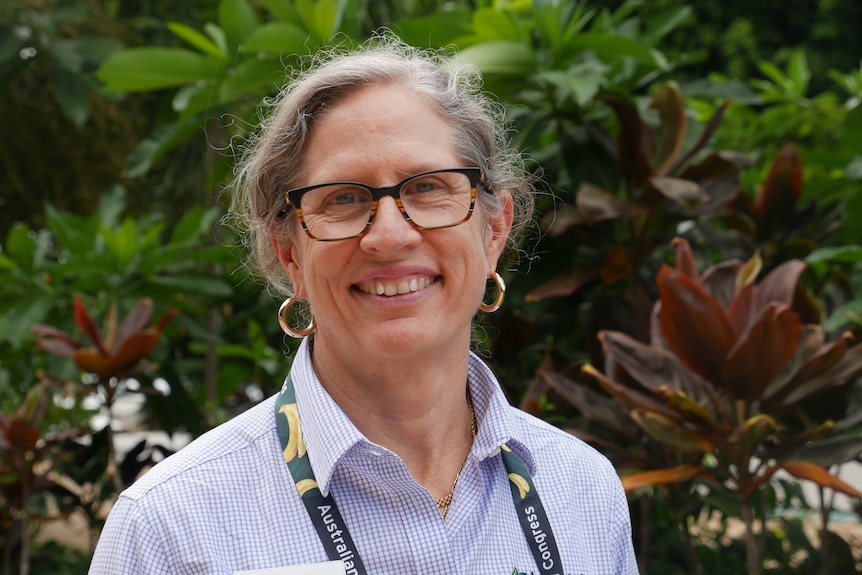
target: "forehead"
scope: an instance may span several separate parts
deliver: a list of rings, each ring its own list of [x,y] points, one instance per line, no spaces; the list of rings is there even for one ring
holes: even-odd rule
[[[315,122],[303,153],[304,185],[339,179],[351,179],[374,185],[389,185],[411,174],[427,170],[459,166],[453,138],[454,130],[438,111],[427,102],[424,97],[407,87],[395,85],[361,87],[326,109]]]

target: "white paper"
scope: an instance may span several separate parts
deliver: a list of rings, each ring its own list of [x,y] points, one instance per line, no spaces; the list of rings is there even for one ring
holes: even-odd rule
[[[336,561],[271,568],[255,570],[237,571],[232,575],[346,575],[346,571],[343,561]]]

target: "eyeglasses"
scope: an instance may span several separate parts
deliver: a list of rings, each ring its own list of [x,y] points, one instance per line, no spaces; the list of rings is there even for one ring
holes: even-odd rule
[[[297,216],[306,234],[313,240],[334,241],[362,237],[372,225],[379,201],[383,196],[392,196],[404,217],[415,229],[426,230],[457,226],[469,220],[474,210],[477,188],[493,194],[493,187],[486,181],[483,169],[476,167],[466,167],[427,171],[414,175],[391,187],[376,188],[356,182],[337,182],[314,185],[287,191],[281,210],[280,218],[286,214],[290,206],[295,207]]]

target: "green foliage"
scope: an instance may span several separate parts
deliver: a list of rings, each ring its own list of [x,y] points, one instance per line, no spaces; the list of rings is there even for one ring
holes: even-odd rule
[[[571,367],[605,362],[597,332],[619,330],[640,342],[649,341],[655,277],[672,237],[684,233],[706,264],[759,251],[766,272],[793,258],[805,258],[811,266],[792,305],[807,323],[826,319],[824,334],[848,328],[862,336],[862,251],[862,105],[862,68],[854,70],[859,50],[828,59],[829,43],[840,37],[850,47],[859,34],[842,32],[859,8],[846,2],[803,2],[791,11],[770,3],[658,0],[654,2],[373,0],[182,0],[173,2],[65,5],[33,11],[15,11],[12,21],[39,31],[36,59],[15,58],[26,42],[0,26],[0,78],[13,106],[3,113],[16,136],[0,154],[17,194],[1,210],[12,219],[30,213],[29,223],[7,223],[0,258],[0,396],[3,414],[14,413],[43,372],[63,381],[88,380],[72,363],[34,352],[29,329],[40,322],[73,334],[73,302],[77,293],[100,326],[151,297],[157,318],[173,307],[181,310],[150,354],[158,369],[135,374],[148,406],[145,426],[198,433],[277,388],[285,369],[284,342],[274,318],[275,304],[241,273],[229,233],[218,225],[220,187],[231,178],[236,146],[258,123],[261,100],[276,93],[286,73],[320,48],[356,44],[384,25],[415,46],[454,49],[456,58],[479,66],[488,89],[506,106],[516,142],[543,183],[538,241],[526,248],[530,275],[510,277],[507,305],[491,318],[493,357],[511,394],[609,454],[622,471],[640,471],[641,485],[681,481],[664,496],[654,487],[651,508],[635,514],[641,562],[669,572],[739,573],[745,566],[746,547],[738,540],[716,546],[689,539],[688,520],[703,510],[721,517],[714,541],[723,541],[728,519],[744,513],[740,502],[717,486],[739,476],[703,454],[707,439],[688,421],[710,416],[678,392],[652,389],[667,406],[630,417],[631,406],[610,397]],[[821,559],[796,522],[786,520],[779,531],[765,535],[764,558],[788,573],[813,573]],[[754,413],[737,421],[733,409],[721,416],[738,423],[740,442],[763,447],[768,438],[802,433],[825,413],[796,401],[785,407],[798,416],[782,431]],[[97,484],[111,439],[96,432],[91,453],[67,445],[67,457],[54,463],[78,483]],[[859,442],[852,417],[838,426],[839,435],[797,451],[795,456],[821,465],[854,456]],[[38,86],[41,101],[57,101],[55,129],[43,133],[20,121]],[[99,158],[100,180],[68,183],[60,165],[75,164],[80,174],[95,175],[94,165],[67,159],[90,150]],[[74,399],[72,409],[49,406],[47,420],[84,425],[91,414]],[[782,504],[769,483],[761,483],[765,500],[751,499],[752,513],[761,517]],[[44,495],[84,511],[98,527],[97,500],[79,500],[57,492]],[[820,348],[830,358],[847,339],[824,336]],[[706,467],[716,475],[704,492],[692,488]],[[23,166],[34,157],[52,158],[52,170]],[[96,129],[114,129],[111,142],[99,149]],[[846,543],[831,540],[837,561],[846,560]],[[763,362],[750,370],[754,377],[780,362]],[[778,330],[767,339],[790,345],[786,332]],[[832,394],[823,404],[842,407],[846,397]],[[808,561],[790,565],[789,556],[807,551]],[[101,190],[118,179],[129,192]],[[54,198],[41,220],[40,197]],[[12,78],[27,80],[18,94],[10,88]],[[799,476],[828,480],[805,466]],[[139,445],[134,454],[145,460],[151,446]],[[122,38],[129,47],[119,52],[110,38]],[[844,16],[831,22],[815,16],[825,13]],[[78,125],[85,140],[68,139]]]

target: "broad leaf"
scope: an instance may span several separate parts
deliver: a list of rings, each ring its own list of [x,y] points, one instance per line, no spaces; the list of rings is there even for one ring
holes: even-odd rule
[[[714,448],[712,442],[702,435],[683,426],[671,419],[653,411],[636,409],[630,413],[630,417],[652,438],[666,446],[685,452],[698,452],[711,453]]]
[[[107,354],[102,341],[102,337],[96,325],[85,306],[80,296],[75,296],[74,301],[74,312],[75,320],[79,330],[93,343],[101,354]]]
[[[663,196],[686,209],[687,210],[693,210],[709,201],[710,197],[708,193],[695,182],[690,180],[670,177],[660,177],[655,176],[649,179],[649,181],[653,188],[660,192]]]
[[[97,72],[97,77],[105,83],[105,88],[109,91],[149,91],[163,88],[180,86],[194,81],[211,79],[220,74],[220,64],[218,59],[208,56],[203,56],[185,49],[145,47],[129,49],[117,54],[105,62]]]
[[[536,55],[530,47],[519,42],[496,41],[483,43],[468,47],[462,50],[455,56],[455,60],[470,62],[476,66],[485,74],[498,74],[516,76],[521,76],[533,74],[537,66],[537,60]]]
[[[818,465],[802,461],[788,461],[780,464],[779,466],[795,477],[812,481],[822,487],[829,488],[849,496],[862,499],[862,493]]]
[[[573,381],[557,373],[542,371],[539,375],[568,402],[590,420],[630,438],[636,438],[638,434],[636,429],[626,414],[622,411],[617,402],[595,392],[584,385]]]
[[[736,338],[732,328],[719,303],[705,292],[700,286],[680,271],[663,265],[656,280],[659,289],[662,305],[659,316],[662,336],[684,365],[708,381],[716,382],[720,380],[720,375],[727,355],[734,345]]]
[[[854,434],[830,438],[804,446],[792,454],[793,460],[809,462],[826,468],[854,460],[862,453],[862,431]]]
[[[187,25],[177,22],[168,22],[166,27],[179,38],[183,40],[192,46],[205,53],[220,59],[225,59],[227,56],[213,41],[204,34]]]
[[[540,301],[552,297],[562,297],[573,294],[587,284],[597,279],[597,274],[595,270],[586,270],[573,268],[534,289],[525,296],[525,301],[530,302]]]
[[[682,96],[678,85],[674,82],[667,82],[661,86],[658,92],[650,103],[649,108],[657,110],[661,121],[656,134],[655,148],[652,160],[654,172],[657,176],[665,176],[676,163],[685,138],[688,123]]]
[[[304,54],[308,52],[308,34],[297,26],[288,22],[278,22],[265,24],[255,29],[242,45],[246,51],[260,51],[281,54]]]
[[[228,41],[232,47],[236,48],[242,44],[243,42],[259,24],[259,22],[254,10],[247,0],[221,0],[218,9],[218,18],[220,27],[224,30]]]
[[[741,334],[735,345],[728,354],[721,371],[721,380],[724,387],[736,397],[753,402],[760,399],[764,391],[791,358],[798,344],[802,326],[798,319],[798,315],[789,307],[770,304],[747,330]]]
[[[659,347],[646,345],[621,332],[603,331],[598,336],[607,355],[617,364],[625,369],[627,373],[646,389],[658,394],[662,388],[680,391],[715,414],[716,407],[713,400],[713,394],[710,384],[686,369],[672,353]]]
[[[799,278],[807,266],[800,260],[795,259],[785,262],[771,271],[758,285],[756,290],[757,306],[761,308],[772,302],[777,302],[787,305],[792,305]]]
[[[676,483],[686,482],[696,477],[704,471],[703,468],[692,465],[683,465],[669,469],[655,470],[632,474],[622,478],[622,483],[626,492],[631,492],[641,488]]]

